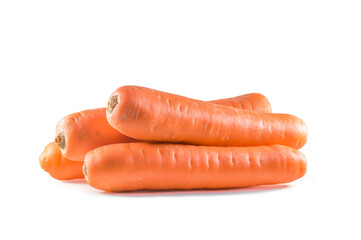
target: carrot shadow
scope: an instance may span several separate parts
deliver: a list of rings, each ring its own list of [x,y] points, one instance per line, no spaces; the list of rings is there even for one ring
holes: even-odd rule
[[[72,184],[85,184],[86,182],[85,178],[81,178],[83,179],[78,179],[66,180],[62,180],[63,183]]]
[[[289,185],[283,184],[276,185],[267,185],[251,187],[242,188],[222,189],[210,189],[188,190],[143,190],[123,192],[100,192],[103,194],[111,196],[136,197],[162,197],[167,196],[165,197],[176,196],[206,196],[227,195],[250,194],[279,190],[289,188]]]

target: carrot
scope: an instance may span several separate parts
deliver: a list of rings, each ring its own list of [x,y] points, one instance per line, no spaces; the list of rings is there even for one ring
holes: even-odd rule
[[[104,145],[116,143],[129,142],[137,141],[124,135],[109,125],[106,118],[106,108],[100,108],[98,109],[87,110],[71,114],[61,119],[56,126],[56,136],[55,141],[61,149],[63,155],[67,158],[76,161],[83,161],[86,153],[90,150]]]
[[[104,146],[88,152],[86,156],[83,169],[86,180],[92,187],[106,191],[128,191],[144,189],[158,190],[163,189],[205,189],[246,187],[259,185],[285,183],[293,181],[303,176],[306,171],[306,159],[302,153],[294,149],[282,145],[250,147],[216,147],[173,144],[154,144],[140,142],[136,143],[115,144]]]
[[[42,169],[49,173],[53,178],[60,180],[67,180],[80,178],[84,178],[84,175],[82,171],[83,162],[72,161],[62,156],[62,154],[58,146],[53,142],[47,145],[42,153],[39,158],[39,162]]]
[[[108,124],[106,117],[106,111],[104,107],[99,109],[93,109],[71,114],[60,120],[57,125],[56,136],[55,141],[61,149],[64,156],[72,160],[79,161],[83,161],[86,153],[94,148],[109,144],[128,142],[136,142],[137,140],[132,139],[123,135]],[[210,102],[262,112],[271,112],[271,106],[267,98],[261,94],[256,93],[252,93],[231,98],[216,100]]]
[[[229,106],[246,110],[253,110],[251,111],[270,113],[272,112],[271,106],[268,100],[264,95],[257,93],[249,93],[251,94],[247,94],[236,97],[217,100],[209,101],[212,103]]]
[[[154,90],[147,88],[135,86],[125,86],[117,89],[111,96],[108,102],[107,115],[108,122],[115,128],[124,134],[135,139],[165,142],[178,142],[198,145],[217,146],[249,146],[272,145],[277,144],[289,146],[298,149],[302,147],[306,142],[307,138],[307,128],[304,122],[300,119],[294,116],[286,114],[259,113],[192,99],[177,95]]]

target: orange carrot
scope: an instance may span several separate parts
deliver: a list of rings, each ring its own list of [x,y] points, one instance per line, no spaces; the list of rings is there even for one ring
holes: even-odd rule
[[[47,145],[42,153],[39,158],[39,162],[42,169],[49,173],[53,178],[60,180],[68,180],[80,178],[84,178],[84,175],[82,171],[83,162],[72,161],[63,157],[61,152],[58,146],[53,142]]]
[[[250,111],[260,112],[271,113],[272,111],[271,106],[268,100],[264,95],[257,93],[249,93],[251,94],[247,94],[236,97],[217,100],[209,101],[212,103],[229,106],[246,110],[252,110]]]
[[[216,147],[169,144],[154,144],[140,142],[136,143],[113,144],[101,147],[88,152],[86,156],[83,169],[86,180],[92,187],[106,191],[128,191],[144,189],[205,189],[246,187],[259,185],[285,183],[293,181],[303,176],[306,171],[306,159],[302,153],[294,149],[281,145],[250,147]]]
[[[55,141],[58,145],[66,158],[76,161],[83,161],[86,153],[90,150],[104,145],[116,143],[131,142],[137,141],[124,135],[109,125],[106,118],[106,112],[105,108],[101,108],[97,109],[87,110],[71,114],[65,117],[58,122],[56,129],[56,136]]]
[[[109,144],[129,142],[134,142],[138,141],[125,136],[108,124],[106,117],[106,111],[104,107],[99,109],[93,109],[71,114],[60,120],[57,125],[56,136],[55,141],[61,149],[64,156],[72,160],[79,161],[83,161],[86,153],[94,148]],[[252,93],[232,98],[210,101],[219,104],[226,105],[262,112],[271,112],[271,106],[267,98],[261,94],[256,93]]]
[[[272,145],[277,144],[289,146],[298,149],[302,147],[306,142],[307,138],[307,128],[304,122],[300,119],[294,116],[287,114],[282,114],[262,113],[240,109],[192,99],[177,95],[154,90],[147,88],[135,86],[125,86],[117,89],[111,96],[108,103],[107,112],[107,118],[110,125],[124,134],[134,139],[143,140],[165,142],[178,142],[198,145],[217,146],[249,146]]]

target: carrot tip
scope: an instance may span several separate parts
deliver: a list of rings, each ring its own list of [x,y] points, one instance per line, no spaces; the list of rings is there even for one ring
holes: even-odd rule
[[[118,103],[118,99],[117,95],[112,95],[114,96],[111,96],[108,102],[107,107],[107,111],[108,113],[112,113],[115,108],[116,107]]]

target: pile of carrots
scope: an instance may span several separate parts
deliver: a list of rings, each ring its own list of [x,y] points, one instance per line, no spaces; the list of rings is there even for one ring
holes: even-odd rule
[[[306,157],[298,150],[307,142],[307,127],[302,120],[292,115],[272,113],[270,104],[267,98],[261,94],[253,93],[230,98],[206,102],[138,86],[122,86],[111,94],[106,108],[93,109],[71,114],[60,120],[57,125],[55,141],[48,144],[40,157],[40,166],[55,179],[64,180],[85,178],[88,184],[95,188],[106,191],[129,191],[145,189],[153,190],[176,189],[210,189],[248,187],[260,185],[286,183],[299,179],[306,173]]]

